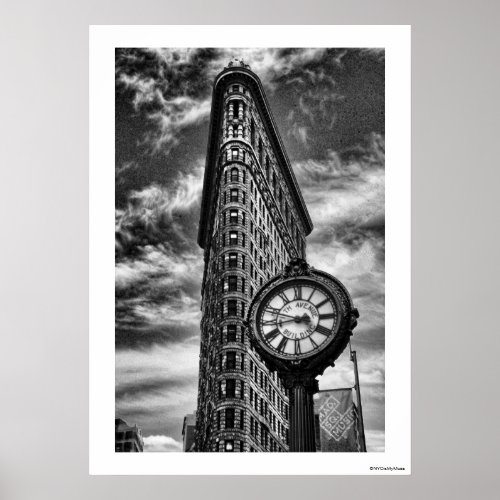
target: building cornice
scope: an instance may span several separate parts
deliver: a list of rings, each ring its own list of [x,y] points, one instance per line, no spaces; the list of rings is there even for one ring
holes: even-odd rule
[[[281,138],[271,113],[269,104],[265,95],[263,87],[257,75],[247,68],[240,66],[226,68],[217,76],[214,83],[207,150],[201,207],[201,211],[198,235],[198,244],[204,249],[207,245],[207,236],[210,230],[209,223],[211,219],[211,211],[215,209],[214,205],[217,192],[217,163],[219,151],[219,135],[222,127],[224,91],[233,80],[247,85],[260,112],[261,118],[268,132],[268,137],[272,145],[282,172],[288,185],[307,236],[312,231],[313,225],[287,155]]]

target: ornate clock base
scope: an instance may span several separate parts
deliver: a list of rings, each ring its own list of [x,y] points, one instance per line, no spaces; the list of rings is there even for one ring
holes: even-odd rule
[[[315,435],[315,421],[313,396],[318,390],[318,382],[313,374],[305,373],[301,374],[285,373],[281,373],[284,384],[290,391],[290,452],[316,452]]]

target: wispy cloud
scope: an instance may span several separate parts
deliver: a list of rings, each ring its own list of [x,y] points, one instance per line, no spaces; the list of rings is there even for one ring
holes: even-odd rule
[[[144,452],[177,452],[182,451],[182,443],[169,436],[161,435],[151,435],[144,438]]]
[[[118,349],[115,356],[116,384],[116,414],[128,419],[132,422],[139,422],[144,434],[163,434],[179,437],[183,418],[188,413],[192,413],[196,406],[196,392],[197,384],[199,343],[185,343],[181,341],[162,345],[156,344],[140,349],[132,348]]]

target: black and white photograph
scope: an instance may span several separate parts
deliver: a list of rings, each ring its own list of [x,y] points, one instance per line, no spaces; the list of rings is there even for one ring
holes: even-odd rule
[[[385,279],[385,59],[384,48],[117,48],[115,73],[116,235],[116,452],[382,452],[385,445],[384,287]],[[259,302],[265,290],[269,293],[255,319],[246,316],[255,301]],[[255,340],[261,337],[269,352],[261,352]],[[293,264],[306,270],[293,272]]]

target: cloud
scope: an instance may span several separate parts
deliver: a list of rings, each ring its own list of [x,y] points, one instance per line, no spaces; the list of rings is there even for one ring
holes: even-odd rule
[[[385,431],[378,430],[374,430],[370,429],[368,431],[365,427],[365,436],[367,452],[385,452]]]
[[[144,438],[144,452],[178,452],[182,451],[182,443],[177,441],[170,436],[160,435],[151,435]]]
[[[199,331],[199,323],[201,316],[199,302],[203,266],[202,251],[196,244],[196,223],[198,219],[202,185],[202,169],[198,166],[189,174],[179,174],[171,187],[152,185],[131,193],[128,198],[128,207],[124,210],[116,210],[116,255],[115,278],[116,302],[116,346],[172,341],[190,330],[192,336]]]
[[[196,409],[196,391],[198,380],[199,343],[184,343],[180,338],[177,343],[155,344],[142,349],[132,348],[117,349],[115,359],[115,414],[128,421],[135,422],[143,430],[143,434],[164,434],[180,436],[184,416]]]
[[[294,49],[271,48],[265,50],[258,48],[196,49],[145,48],[141,49],[118,49],[116,55],[116,83],[118,91],[130,93],[130,100],[136,113],[143,113],[150,125],[139,141],[151,147],[151,152],[166,154],[179,143],[179,136],[185,128],[207,122],[210,112],[211,84],[218,73],[235,57],[243,59],[260,78],[268,92],[273,92],[285,79],[288,84],[296,82],[308,83],[314,86],[301,95],[301,111],[314,121],[313,110],[319,111],[322,116],[331,115],[327,102],[336,100],[337,96],[330,88],[335,82],[321,64],[340,65],[344,53],[335,49],[316,48]],[[297,130],[304,143],[304,129],[299,123]]]
[[[208,119],[210,112],[210,85],[204,74],[205,68],[201,62],[209,60],[203,54],[210,54],[211,50],[201,49],[122,49],[117,51],[116,64],[116,83],[118,91],[131,93],[131,104],[137,113],[143,113],[150,126],[139,141],[150,146],[152,152],[166,154],[179,142],[179,136],[186,127],[202,123]]]

